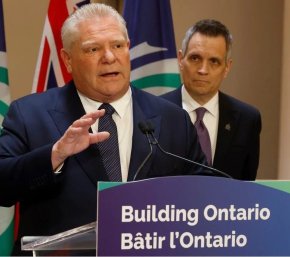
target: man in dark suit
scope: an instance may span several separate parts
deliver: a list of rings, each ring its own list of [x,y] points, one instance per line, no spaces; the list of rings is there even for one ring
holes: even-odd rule
[[[211,149],[211,154],[210,158],[214,168],[218,169],[230,175],[234,178],[244,180],[255,180],[259,162],[259,152],[261,124],[261,117],[259,111],[253,107],[219,91],[222,81],[227,75],[231,67],[232,61],[230,56],[232,45],[232,36],[226,27],[218,21],[214,20],[201,20],[188,29],[182,44],[182,48],[178,54],[178,58],[180,69],[184,84],[179,88],[163,95],[162,97],[184,108],[190,115],[192,122],[195,123],[197,116],[195,110],[200,107],[204,107],[206,110],[203,121],[209,133]]]
[[[139,122],[150,121],[155,128],[153,133],[165,150],[200,163],[207,163],[201,150],[195,130],[187,113],[172,103],[153,95],[130,87],[130,70],[129,41],[124,19],[112,8],[102,4],[89,4],[77,10],[64,24],[62,30],[63,47],[61,55],[68,71],[72,74],[73,80],[63,87],[51,89],[43,93],[26,96],[13,102],[3,123],[3,128],[0,140],[0,206],[10,206],[20,201],[20,216],[19,239],[24,236],[53,235],[92,222],[96,220],[97,182],[110,180],[104,161],[108,156],[101,152],[100,143],[108,141],[109,135],[108,131],[99,132],[98,127],[102,118],[106,115],[103,109],[99,110],[103,103],[109,103],[115,110],[112,117],[117,128],[119,155],[120,181],[132,181],[139,167],[150,151],[149,144],[146,137],[138,128]],[[199,174],[203,170],[198,166],[192,165],[164,154],[154,147],[152,156],[137,175],[136,179],[141,179],[168,176]],[[14,254],[21,254],[17,244]]]

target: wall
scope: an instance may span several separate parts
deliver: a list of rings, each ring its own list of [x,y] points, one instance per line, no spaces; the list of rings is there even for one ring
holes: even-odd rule
[[[261,156],[258,177],[265,179],[269,178],[275,179],[277,175],[279,116],[281,74],[283,17],[284,0],[171,0],[172,10],[177,47],[180,47],[182,38],[187,28],[199,19],[208,18],[218,19],[228,26],[234,37],[234,44],[233,55],[234,63],[232,71],[222,87],[223,91],[230,94],[255,106],[261,110],[263,126],[261,137]],[[12,99],[18,98],[31,92],[33,78],[44,22],[49,0],[3,0],[8,60],[9,76]]]

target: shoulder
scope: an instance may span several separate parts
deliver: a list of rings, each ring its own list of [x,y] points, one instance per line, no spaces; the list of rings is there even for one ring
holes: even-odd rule
[[[161,97],[168,100],[173,101],[178,98],[181,97],[181,87],[178,88],[173,90],[167,93],[160,95],[160,97]]]
[[[181,87],[179,87],[167,93],[160,95],[162,98],[170,98],[181,94]]]
[[[260,111],[254,106],[240,100],[234,97],[221,92],[219,92],[219,103],[221,107],[220,108],[232,109],[238,112],[243,113],[246,115],[249,115],[259,117],[261,116]]]
[[[172,115],[175,113],[183,114],[187,112],[182,109],[182,108],[171,102],[159,96],[154,95],[143,90],[132,88],[132,94],[135,101],[137,101],[140,106],[145,113],[147,112],[151,112],[162,113],[166,115]]]
[[[60,87],[52,88],[40,93],[33,93],[29,95],[27,95],[15,100],[11,103],[11,106],[17,105],[22,106],[25,108],[37,108],[53,106],[61,99],[66,96],[69,95],[69,91],[73,91],[73,87],[70,85],[66,85],[62,87]]]

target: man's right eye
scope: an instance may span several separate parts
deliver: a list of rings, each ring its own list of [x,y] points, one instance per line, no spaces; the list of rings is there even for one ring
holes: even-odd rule
[[[193,55],[189,57],[190,60],[196,62],[200,60],[200,57],[197,55]]]
[[[89,52],[96,52],[97,50],[97,48],[95,47],[91,48],[90,47]]]
[[[86,53],[93,53],[97,52],[98,48],[96,47],[87,47],[89,48],[85,48],[84,51]]]

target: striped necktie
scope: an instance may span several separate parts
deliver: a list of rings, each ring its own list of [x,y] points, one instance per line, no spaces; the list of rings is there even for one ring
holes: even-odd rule
[[[107,131],[110,133],[110,137],[106,140],[98,143],[98,145],[102,158],[105,169],[108,175],[110,181],[122,181],[120,160],[117,129],[116,125],[111,115],[116,111],[110,104],[104,103],[98,109],[105,109],[105,115],[99,119],[99,132],[103,131]]]

